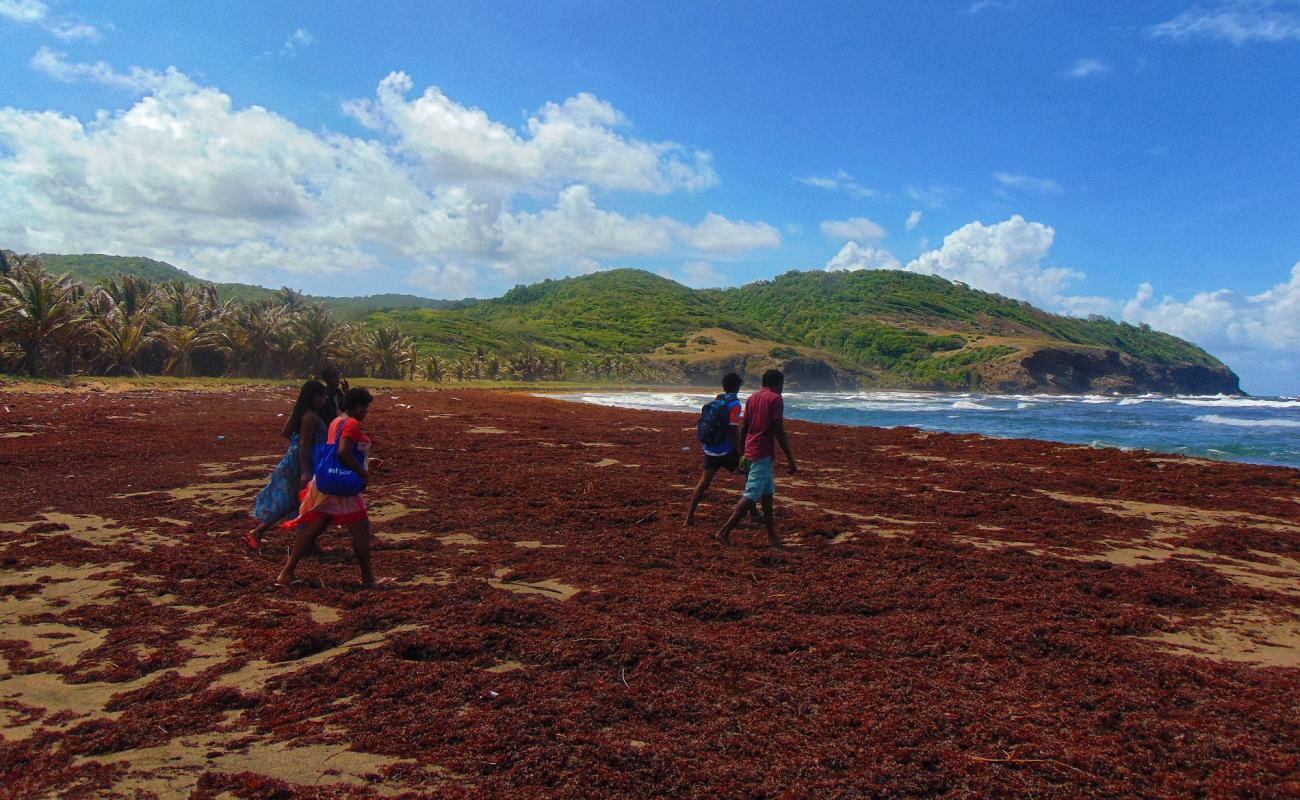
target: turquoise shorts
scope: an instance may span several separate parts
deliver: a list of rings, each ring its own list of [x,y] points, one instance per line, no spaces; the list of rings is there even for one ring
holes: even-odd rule
[[[743,494],[748,499],[756,503],[760,501],[762,497],[774,495],[775,488],[773,467],[774,459],[770,456],[765,458],[749,462],[747,479]]]

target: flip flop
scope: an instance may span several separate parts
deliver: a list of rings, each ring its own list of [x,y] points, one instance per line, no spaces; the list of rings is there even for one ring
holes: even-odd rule
[[[273,584],[276,588],[285,589],[291,589],[295,587],[308,585],[304,579],[296,578],[287,584],[282,583],[277,580]]]
[[[243,538],[243,542],[248,550],[255,554],[261,554],[261,547],[251,531],[248,531]]]

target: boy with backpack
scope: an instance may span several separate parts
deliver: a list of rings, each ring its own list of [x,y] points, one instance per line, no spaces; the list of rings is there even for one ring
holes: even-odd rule
[[[782,395],[784,376],[780,370],[770,368],[762,375],[762,390],[749,396],[745,405],[743,426],[739,436],[744,442],[744,468],[747,474],[747,480],[743,495],[730,517],[715,537],[724,545],[730,545],[730,533],[743,518],[761,504],[770,544],[778,548],[785,546],[776,533],[773,514],[773,497],[775,488],[773,469],[775,445],[779,445],[786,458],[788,472],[793,475],[798,470],[784,428]]]
[[[734,473],[738,470],[741,455],[739,438],[741,406],[737,393],[742,383],[740,376],[733,372],[724,376],[722,380],[723,392],[703,407],[697,427],[697,440],[701,443],[704,455],[703,471],[700,480],[695,488],[683,526],[687,527],[693,525],[696,510],[720,467]]]

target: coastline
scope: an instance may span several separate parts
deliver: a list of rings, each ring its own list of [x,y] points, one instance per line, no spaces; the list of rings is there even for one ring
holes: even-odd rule
[[[572,404],[514,391],[386,385],[367,426],[386,464],[370,496],[380,542],[375,567],[398,581],[392,592],[360,593],[341,537],[330,537],[334,555],[303,568],[325,586],[284,592],[269,586],[278,562],[247,557],[236,543],[252,498],[284,446],[275,434],[291,390],[270,385],[230,403],[227,389],[16,394],[0,385],[3,431],[29,433],[0,443],[0,468],[13,478],[0,520],[3,581],[0,690],[5,747],[34,765],[17,778],[30,793],[97,796],[109,790],[248,792],[258,775],[264,786],[512,795],[649,796],[669,785],[686,794],[774,793],[797,784],[847,794],[1006,790],[1049,794],[1070,780],[1080,793],[1182,796],[1208,785],[1267,794],[1296,788],[1279,700],[1300,682],[1300,478],[1294,470],[970,435],[789,423],[801,474],[777,477],[777,515],[794,548],[780,554],[760,546],[761,532],[742,529],[728,550],[707,541],[738,489],[723,478],[690,531],[679,520],[699,467],[692,426],[680,414]]]

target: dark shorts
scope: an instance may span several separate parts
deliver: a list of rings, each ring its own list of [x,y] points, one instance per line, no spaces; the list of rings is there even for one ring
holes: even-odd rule
[[[714,456],[705,454],[704,459],[704,469],[717,469],[722,468],[735,473],[739,467],[740,455],[737,450],[733,450],[727,454],[722,456]]]

